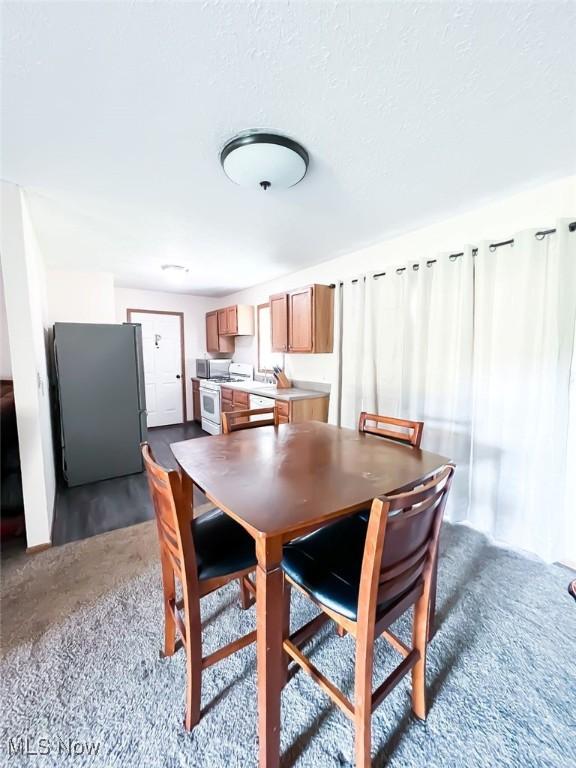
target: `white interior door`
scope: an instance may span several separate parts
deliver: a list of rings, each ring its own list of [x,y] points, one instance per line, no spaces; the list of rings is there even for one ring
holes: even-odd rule
[[[181,423],[183,419],[182,377],[183,377],[181,350],[181,328],[180,317],[176,315],[136,312],[131,312],[130,322],[142,324],[143,353],[148,427],[153,427]]]

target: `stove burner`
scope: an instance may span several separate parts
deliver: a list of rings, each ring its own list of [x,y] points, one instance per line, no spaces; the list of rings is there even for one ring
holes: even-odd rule
[[[226,376],[214,376],[207,380],[218,383],[231,382],[240,382],[246,379],[242,377]]]

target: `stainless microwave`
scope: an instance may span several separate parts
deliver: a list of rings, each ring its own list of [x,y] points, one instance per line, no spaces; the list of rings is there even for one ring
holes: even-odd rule
[[[227,376],[232,359],[196,359],[196,377],[199,378],[209,379],[218,376]]]

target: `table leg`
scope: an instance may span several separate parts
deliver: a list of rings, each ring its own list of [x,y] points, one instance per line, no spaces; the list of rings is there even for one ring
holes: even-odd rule
[[[258,564],[256,571],[257,615],[257,656],[259,731],[259,768],[278,768],[280,760],[280,719],[281,691],[284,683],[282,639],[284,611],[283,602],[283,576],[281,568],[282,548],[282,539],[257,539],[256,546]]]

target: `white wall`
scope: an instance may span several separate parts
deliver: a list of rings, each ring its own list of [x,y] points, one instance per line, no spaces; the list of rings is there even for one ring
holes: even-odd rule
[[[12,379],[12,369],[8,334],[6,309],[2,273],[0,268],[0,379]]]
[[[27,542],[29,547],[50,543],[55,493],[55,473],[47,367],[47,334],[48,326],[44,263],[27,210],[25,194],[17,185],[1,182],[0,250],[10,346],[22,476]]]
[[[191,378],[195,373],[195,359],[206,356],[205,314],[211,301],[207,298],[182,294],[133,289],[115,288],[116,322],[127,322],[127,308],[179,312],[184,312],[185,360],[186,396],[188,421],[192,419],[192,395]]]
[[[398,265],[414,259],[429,258],[440,252],[459,252],[465,244],[473,244],[485,239],[507,239],[519,230],[532,227],[541,228],[553,227],[557,219],[563,217],[576,217],[576,177],[568,177],[501,200],[439,223],[416,230],[361,250],[351,253],[219,299],[212,299],[210,309],[237,303],[256,304],[266,302],[271,294],[313,283],[333,283],[340,279],[372,271],[379,271],[389,265]],[[292,354],[284,356],[286,371],[290,377],[305,381],[328,382],[332,380],[333,355],[301,355]],[[236,361],[257,364],[257,337],[236,338],[236,351],[234,357]]]
[[[55,270],[47,270],[48,313],[50,325],[56,322],[100,323],[116,323],[116,316],[114,285],[114,279],[112,273]]]

